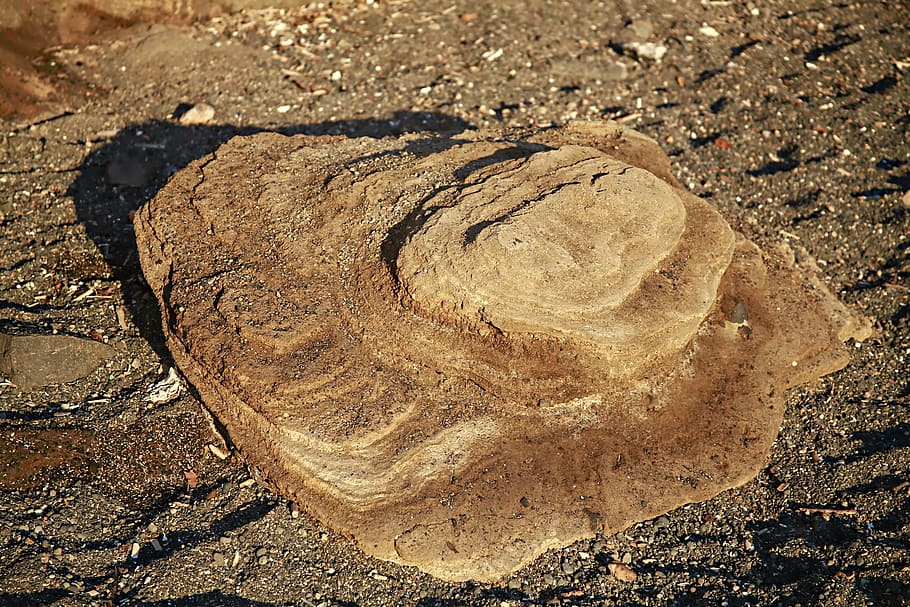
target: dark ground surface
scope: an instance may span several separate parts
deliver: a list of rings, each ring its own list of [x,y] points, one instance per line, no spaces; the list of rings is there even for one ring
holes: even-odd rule
[[[905,2],[834,3],[807,1],[750,4],[686,1],[673,3],[501,2],[386,2],[240,15],[184,27],[136,25],[77,48],[57,49],[38,63],[44,77],[66,82],[55,106],[37,115],[10,116],[0,126],[0,332],[25,334],[55,332],[105,340],[115,348],[115,357],[81,381],[27,391],[0,383],[0,605],[421,605],[725,605],[730,606],[901,605],[910,603],[910,393],[907,366],[910,355],[910,145],[910,6]],[[491,125],[525,128],[584,116],[615,118],[654,137],[671,154],[677,176],[689,189],[713,202],[736,228],[765,245],[786,241],[811,252],[835,294],[873,320],[878,334],[855,348],[850,367],[790,397],[786,419],[767,466],[750,484],[623,531],[549,553],[501,584],[446,584],[411,569],[373,560],[260,484],[236,454],[222,461],[207,446],[219,442],[192,393],[164,405],[146,402],[146,391],[167,365],[156,306],[140,275],[129,214],[156,193],[170,174],[235,134],[262,131],[388,135],[410,130],[448,131]],[[214,123],[188,127],[170,117],[183,103],[213,105]],[[661,63],[635,57],[630,43],[647,39],[667,48]],[[626,561],[639,577],[627,583],[609,575],[607,564]]]

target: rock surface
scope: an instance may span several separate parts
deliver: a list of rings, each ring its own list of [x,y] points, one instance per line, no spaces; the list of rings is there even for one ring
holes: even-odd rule
[[[31,389],[52,384],[65,383],[79,379],[89,374],[113,355],[113,348],[103,343],[78,337],[62,335],[12,335],[0,334],[0,372],[8,376],[11,382],[22,389]]]
[[[669,162],[652,140],[611,123],[573,123],[517,140],[488,131],[450,138],[354,139],[267,134],[235,139],[181,172],[136,216],[135,227],[144,273],[162,305],[164,329],[173,358],[249,460],[290,497],[375,556],[414,566],[449,580],[499,578],[545,551],[603,531],[608,533],[743,483],[762,466],[783,417],[785,389],[843,367],[849,356],[841,341],[869,331],[784,252],[764,252],[731,230],[713,207],[682,190],[669,173]]]

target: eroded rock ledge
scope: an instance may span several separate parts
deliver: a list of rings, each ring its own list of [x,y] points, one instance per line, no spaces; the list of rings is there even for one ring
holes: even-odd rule
[[[761,468],[782,419],[785,389],[844,367],[849,358],[843,340],[866,337],[868,328],[781,253],[765,253],[733,231],[713,207],[684,191],[670,174],[668,159],[651,139],[611,123],[573,123],[517,141],[496,133],[374,140],[265,134],[233,140],[182,171],[135,217],[136,234],[145,275],[162,304],[164,329],[175,360],[247,458],[292,499],[376,557],[416,566],[440,578],[492,580],[516,569],[545,551],[603,531],[608,533],[746,482]]]

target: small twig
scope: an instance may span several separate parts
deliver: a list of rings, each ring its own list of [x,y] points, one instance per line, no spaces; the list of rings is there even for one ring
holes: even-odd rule
[[[18,125],[14,129],[14,133],[28,129],[67,117],[74,115],[74,111],[66,110],[53,115],[42,118],[35,121]]]
[[[821,514],[825,516],[836,515],[858,515],[858,510],[851,508],[838,508],[816,507],[799,507],[798,511],[807,514]]]

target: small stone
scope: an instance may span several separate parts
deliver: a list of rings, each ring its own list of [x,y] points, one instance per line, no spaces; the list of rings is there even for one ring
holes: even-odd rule
[[[564,560],[561,565],[562,571],[567,575],[573,575],[577,569],[575,565],[568,561]]]
[[[654,520],[654,528],[664,528],[669,527],[670,523],[668,518],[665,516],[661,516]]]
[[[256,558],[266,556],[268,552],[266,548],[262,547],[264,548],[259,548],[255,553]]]
[[[716,29],[709,25],[706,24],[699,28],[699,33],[705,36],[710,37],[718,37],[720,34]]]
[[[153,404],[164,404],[175,400],[186,393],[186,387],[182,378],[174,367],[169,367],[166,377],[149,386],[147,390],[146,401]]]
[[[743,302],[737,301],[734,308],[731,318],[731,322],[738,324],[741,324],[747,322],[749,318],[748,313]]]
[[[621,559],[621,563],[627,565],[631,563],[632,561],[632,557],[631,553],[627,552],[626,552],[622,555]]]
[[[186,112],[182,114],[178,120],[179,123],[186,126],[210,124],[213,120],[215,115],[215,110],[211,105],[204,103],[200,103],[189,108]]]
[[[637,580],[637,574],[627,565],[620,563],[609,563],[608,568],[611,575],[619,581],[628,582],[633,582]]]
[[[667,52],[668,48],[664,45],[651,42],[639,43],[641,42],[631,42],[624,46],[632,51],[635,56],[639,59],[653,61],[659,63]]]
[[[906,208],[910,209],[910,191],[909,191],[905,193],[904,194],[901,199],[902,205]]]
[[[626,80],[628,73],[628,68],[623,62],[613,62],[603,73],[603,78],[606,80],[611,81]]]
[[[65,383],[79,379],[88,375],[104,362],[113,356],[114,350],[108,345],[89,339],[63,335],[19,335],[13,336],[0,333],[0,372],[8,376],[10,381],[18,387],[27,390],[47,385]]]
[[[219,542],[224,545],[227,545],[231,543],[231,538],[230,538],[226,536],[222,536],[220,537],[219,538]]]
[[[135,542],[131,545],[130,556],[133,559],[137,559],[139,555],[140,549],[140,544]]]
[[[654,29],[652,23],[646,20],[634,20],[628,27],[628,28],[638,40],[647,40],[652,34]]]
[[[266,556],[260,556],[258,559],[258,563],[261,565],[265,565],[268,561],[268,557]]]
[[[164,549],[163,548],[160,542],[157,538],[153,538],[150,542],[153,548],[156,552],[160,552]]]
[[[213,562],[216,567],[224,567],[226,564],[226,559],[224,554],[220,552],[213,553]]]
[[[279,113],[287,113],[291,108],[291,106],[289,105],[284,104],[277,107],[276,110]]]
[[[209,451],[219,459],[224,460],[228,458],[230,454],[219,447],[209,442],[208,447]]]

